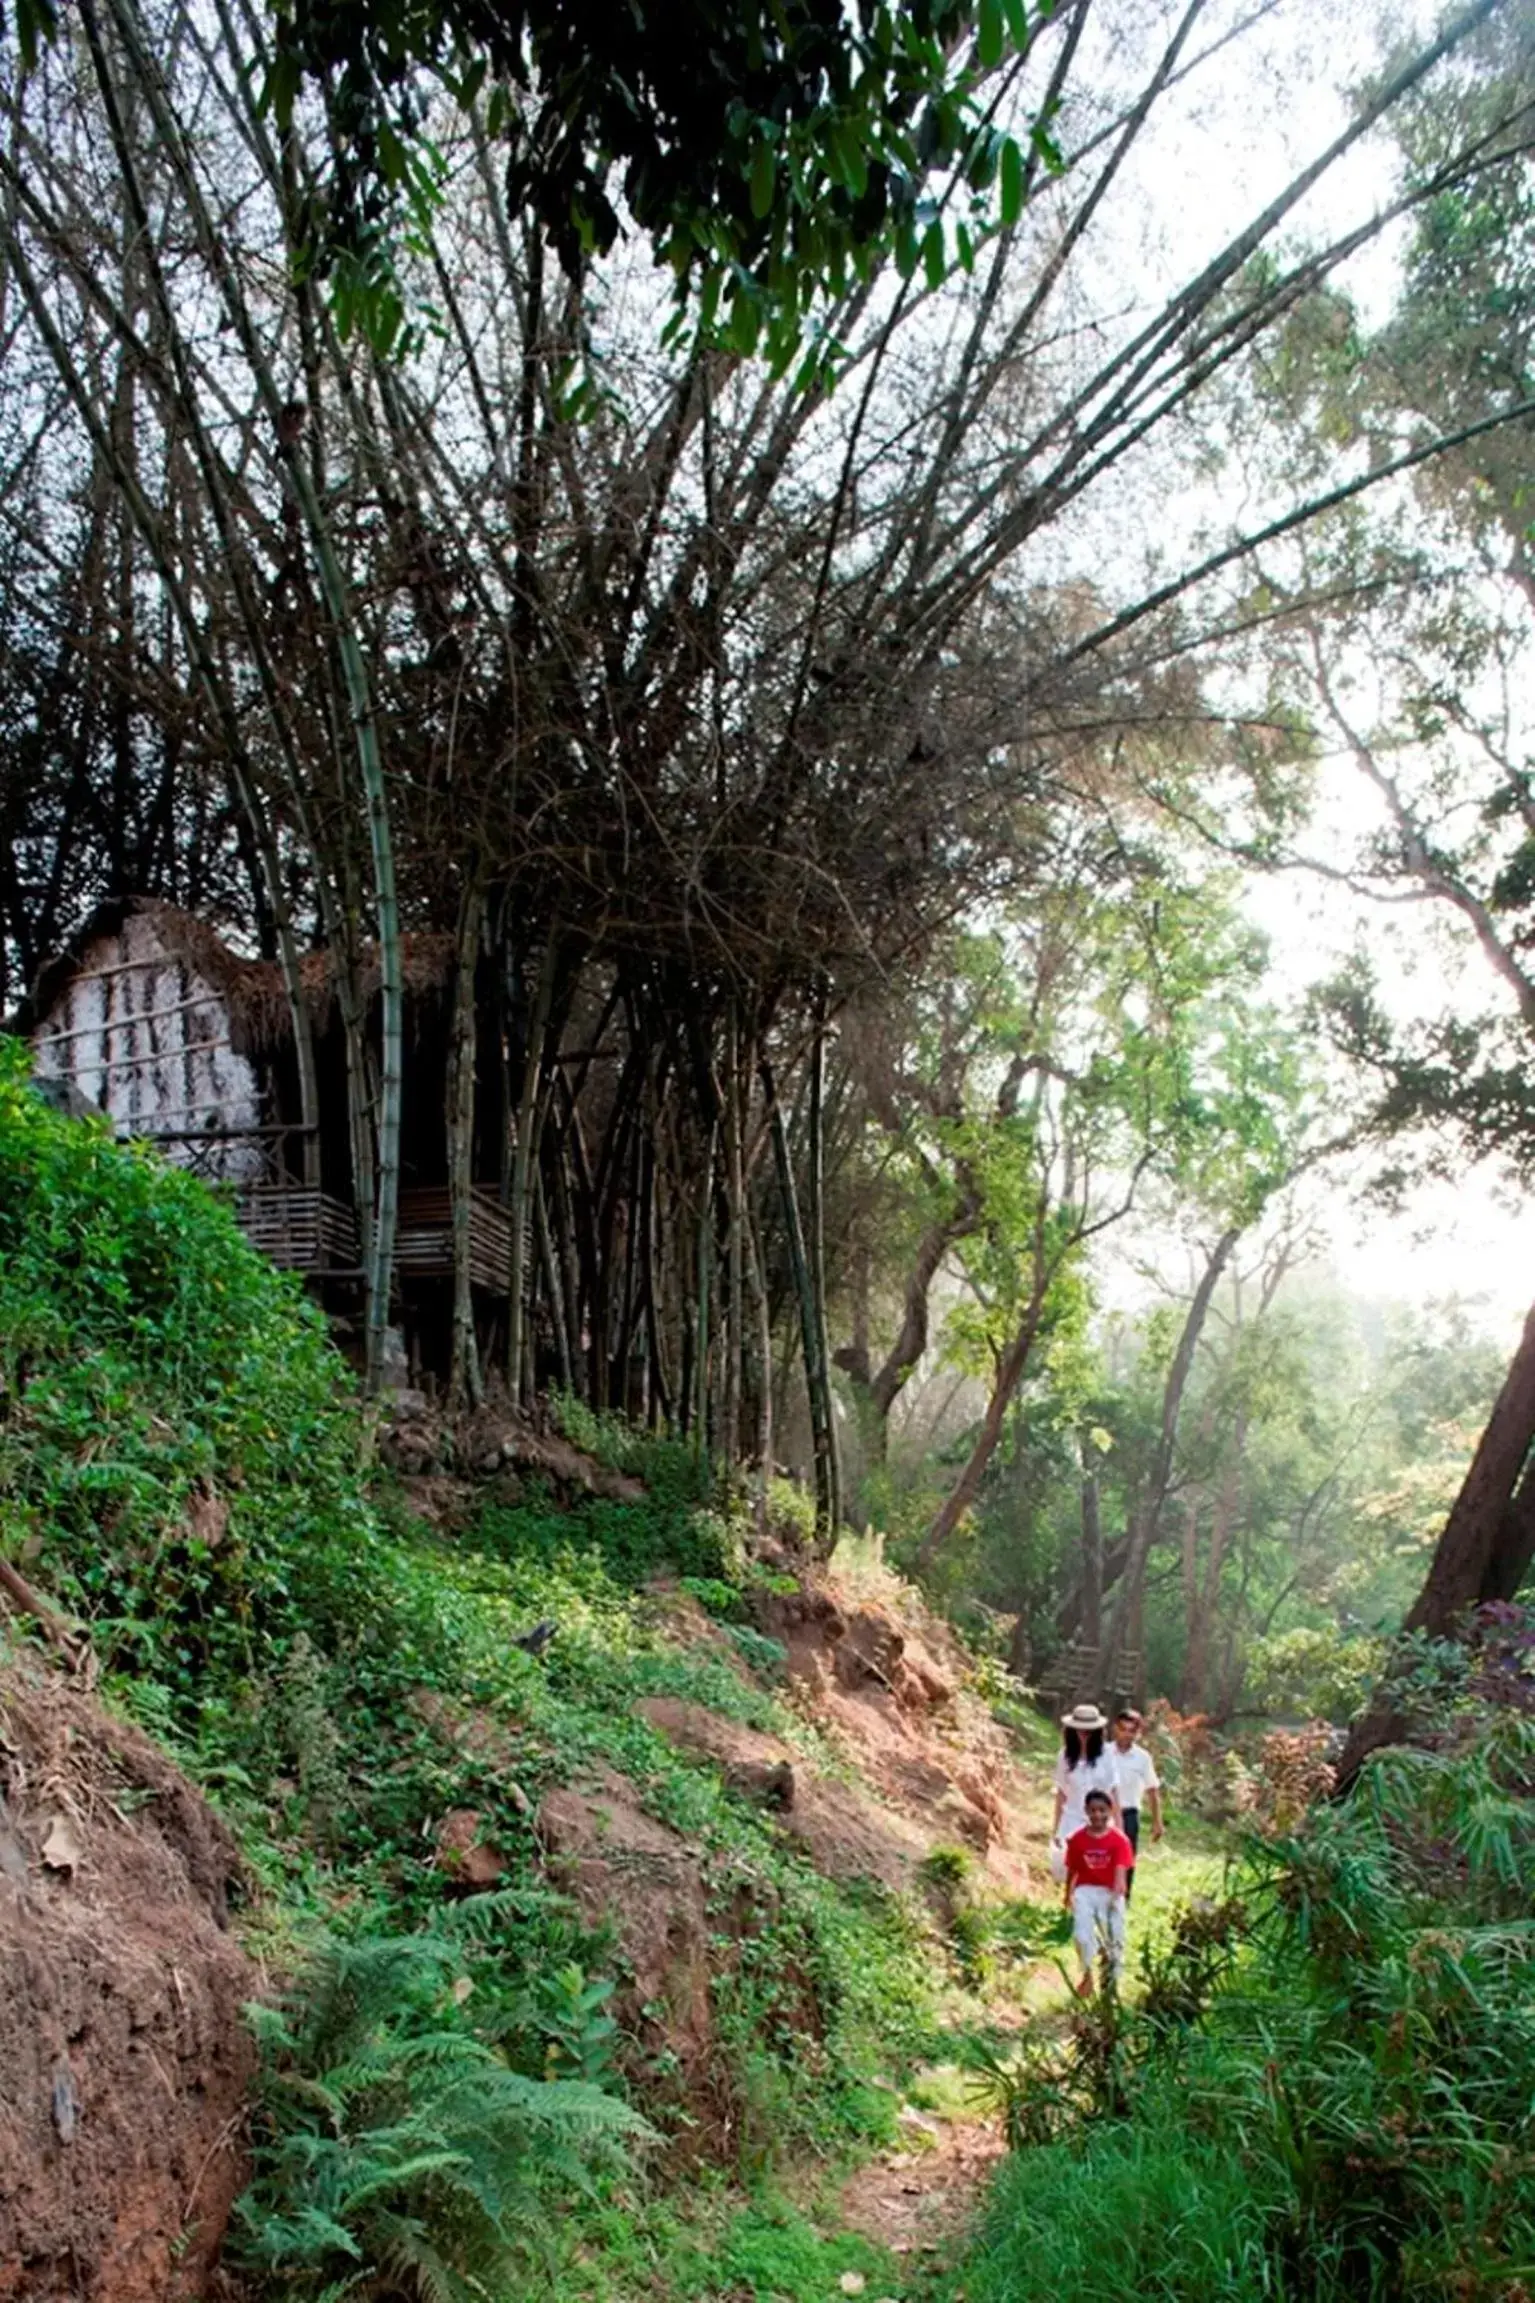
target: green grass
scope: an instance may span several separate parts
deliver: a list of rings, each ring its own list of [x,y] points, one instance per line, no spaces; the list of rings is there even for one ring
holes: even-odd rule
[[[752,2197],[708,2180],[689,2186],[687,2197],[630,2193],[590,2216],[557,2281],[557,2303],[842,2303],[841,2278],[849,2272],[863,2277],[865,2303],[913,2303],[930,2289],[914,2265],[856,2234],[835,2228],[835,2217],[811,2215],[764,2185]]]
[[[1132,1956],[1143,1942],[1158,1946],[1165,1942],[1173,1912],[1197,1897],[1219,1894],[1234,1845],[1232,1833],[1191,1816],[1173,1816],[1161,1843],[1153,1845],[1148,1831],[1143,1833],[1129,1915],[1129,1939]]]
[[[996,2183],[979,2234],[947,2293],[968,2303],[1171,2303],[1275,2303],[1266,2233],[1270,2214],[1247,2163],[1226,2145],[1191,2139],[1173,2110],[1148,2107],[1137,2124],[1107,2126],[1078,2140],[1025,2150],[1010,2157]]]

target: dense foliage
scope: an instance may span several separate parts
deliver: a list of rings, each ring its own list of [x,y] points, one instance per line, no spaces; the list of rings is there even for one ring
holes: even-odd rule
[[[202,1185],[153,1154],[116,1143],[107,1125],[63,1118],[28,1087],[28,1051],[7,1039],[0,1048],[0,1498],[6,1545],[86,1627],[107,1666],[152,1678],[187,1718],[302,1631],[326,1645],[372,1605],[387,1615],[390,1597],[376,1525],[360,1498],[357,1421],[348,1381],[316,1308],[243,1239],[230,1212]]]
[[[1064,2050],[1017,2067],[1015,2125],[1026,2138],[1001,2181],[979,2249],[964,2270],[965,2293],[983,2303],[1025,2303],[1066,2293],[1103,2303],[1133,2288],[1178,2303],[1282,2297],[1293,2303],[1515,2296],[1535,2243],[1535,2196],[1529,2183],[1535,2074],[1531,1987],[1535,1942],[1525,1885],[1535,1850],[1535,1742],[1526,1710],[1464,1699],[1447,1713],[1441,1684],[1436,1746],[1373,1762],[1351,1802],[1317,1808],[1294,1838],[1252,1843],[1229,1877],[1224,1899],[1188,1910],[1166,1951],[1146,1960],[1140,2005],[1098,2001]]]

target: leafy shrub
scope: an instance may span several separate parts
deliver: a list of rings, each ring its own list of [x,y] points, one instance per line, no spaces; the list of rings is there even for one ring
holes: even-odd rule
[[[1274,1730],[1264,1736],[1254,1769],[1253,1818],[1260,1829],[1277,1834],[1292,1833],[1310,1809],[1332,1791],[1335,1771],[1332,1762],[1334,1731],[1320,1721],[1294,1731]]]
[[[812,1551],[816,1542],[815,1500],[801,1484],[775,1474],[767,1481],[766,1500],[767,1532],[792,1551]]]
[[[709,1589],[733,1587],[739,1570],[739,1534],[723,1516],[684,1493],[650,1490],[634,1502],[590,1496],[564,1510],[532,1484],[525,1498],[515,1505],[497,1505],[486,1511],[477,1526],[480,1546],[502,1557],[553,1560],[584,1550],[600,1557],[618,1586],[635,1591],[666,1574]]]
[[[1166,1699],[1158,1699],[1147,1713],[1146,1736],[1167,1789],[1176,1792],[1180,1805],[1207,1821],[1226,1824],[1247,1814],[1253,1805],[1254,1789],[1251,1775],[1240,1754],[1220,1743],[1205,1714],[1180,1714]]]
[[[1510,1602],[1491,1602],[1477,1609],[1464,1644],[1470,1666],[1469,1692],[1483,1702],[1528,1713],[1535,1710],[1535,1608]]]
[[[1249,1707],[1264,1715],[1302,1719],[1319,1718],[1342,1726],[1359,1713],[1379,1678],[1387,1654],[1383,1639],[1328,1627],[1297,1627],[1254,1640],[1249,1651],[1245,1699]]]
[[[268,2295],[316,2299],[378,2289],[437,2303],[523,2291],[530,2262],[552,2255],[555,2230],[550,2191],[569,2194],[650,2134],[644,2122],[622,2102],[587,2083],[527,2078],[470,2026],[473,1980],[457,1944],[424,1935],[329,1943],[282,2005],[250,2010],[262,2050],[251,2186],[236,2205],[236,2259],[263,2277]]]
[[[937,1845],[923,1858],[918,1868],[921,1876],[926,1883],[943,1894],[951,1896],[968,1888],[974,1873],[974,1859],[966,1848],[952,1845]]]
[[[729,1625],[729,1637],[748,1667],[761,1678],[771,1682],[781,1680],[785,1673],[788,1657],[787,1647],[781,1642],[746,1625]]]
[[[107,1667],[154,1677],[190,1713],[208,1694],[208,1679],[243,1675],[267,1645],[305,1629],[320,1641],[354,1616],[359,1585],[370,1583],[387,1614],[378,1530],[362,1498],[351,1388],[317,1310],[241,1237],[229,1210],[201,1184],[144,1149],[117,1143],[103,1123],[64,1118],[29,1087],[27,1050],[7,1040],[0,1045],[0,1525],[11,1554],[24,1552],[53,1596],[86,1621]]]

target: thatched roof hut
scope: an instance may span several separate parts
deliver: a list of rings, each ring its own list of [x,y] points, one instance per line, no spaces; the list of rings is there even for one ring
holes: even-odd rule
[[[47,964],[13,1027],[32,1040],[37,1079],[73,1106],[107,1113],[121,1133],[152,1140],[172,1159],[240,1187],[239,1216],[250,1236],[274,1261],[330,1283],[357,1279],[358,1235],[343,1043],[332,954],[321,950],[304,956],[300,980],[315,1039],[318,1110],[314,1126],[302,1125],[292,1007],[278,966],[234,953],[208,923],[163,900],[120,897],[97,906],[65,949]],[[404,938],[406,1095],[397,1273],[406,1289],[437,1286],[452,1267],[444,1114],[455,939],[431,932]],[[477,1192],[470,1229],[475,1284],[492,1294],[504,1291],[510,1251],[505,1218],[489,1194]],[[357,970],[359,998],[370,1007],[379,993],[378,952],[368,947]]]
[[[159,1139],[169,1152],[222,1177],[244,1181],[260,1172],[259,1132],[272,1116],[257,1052],[255,1017],[264,1014],[267,967],[234,954],[205,922],[163,901],[123,898],[98,905],[66,948],[47,964],[16,1023],[32,1040],[38,1079],[65,1085],[85,1104],[106,1113],[123,1133]]]

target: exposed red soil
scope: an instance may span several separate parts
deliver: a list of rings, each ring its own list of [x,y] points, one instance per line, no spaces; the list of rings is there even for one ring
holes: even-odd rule
[[[804,1580],[794,1594],[771,1596],[758,1609],[759,1627],[785,1644],[790,1682],[810,1714],[840,1742],[867,1781],[919,1836],[921,1853],[938,1844],[964,1844],[983,1860],[987,1875],[1010,1892],[1023,1892],[1030,1879],[1020,1824],[1028,1793],[1002,1730],[963,1689],[965,1663],[949,1633],[912,1598],[902,1600],[900,1612],[827,1581]]]
[[[537,1823],[552,1877],[570,1891],[590,1927],[610,1926],[619,1956],[621,1982],[615,2010],[623,2030],[676,2079],[672,2092],[696,2123],[690,2131],[700,2148],[730,2125],[732,2116],[716,2050],[710,1984],[712,1951],[709,1900],[701,1857],[686,1839],[643,1811],[635,1785],[611,1770],[600,1769],[583,1784],[555,1789],[541,1802]]]
[[[226,1830],[148,1737],[112,1718],[80,1689],[18,1659],[0,1671],[0,2303],[177,2303],[202,2293],[242,2175],[243,2111],[255,2053],[240,2010],[256,1989],[256,1973],[225,1928],[228,1889],[239,1864]]]
[[[638,1479],[603,1464],[558,1433],[537,1425],[509,1407],[504,1394],[495,1394],[470,1415],[454,1416],[420,1392],[407,1389],[391,1395],[378,1437],[380,1459],[412,1483],[412,1499],[435,1524],[461,1517],[475,1496],[471,1483],[519,1473],[543,1479],[566,1499],[589,1495],[617,1501],[642,1501],[647,1491]]]
[[[860,1787],[818,1774],[781,1740],[735,1724],[697,1704],[660,1696],[640,1701],[635,1710],[680,1748],[713,1759],[731,1785],[775,1814],[784,1832],[798,1842],[817,1868],[832,1878],[870,1877],[897,1891],[911,1886],[932,1839],[907,1814],[874,1798]]]
[[[1006,2149],[997,2122],[915,2122],[910,2145],[884,2154],[857,2171],[843,2187],[838,2201],[843,2225],[898,2255],[935,2253],[972,2222],[980,2199]]]

